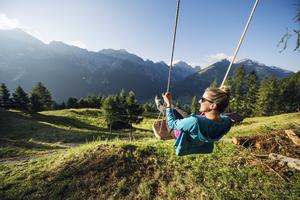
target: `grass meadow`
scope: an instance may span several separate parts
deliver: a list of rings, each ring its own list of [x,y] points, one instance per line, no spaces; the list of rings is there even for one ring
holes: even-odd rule
[[[242,124],[234,126],[224,139],[216,143],[213,154],[201,155],[192,155],[181,157],[175,155],[173,140],[163,141],[154,138],[151,126],[157,117],[145,117],[142,123],[134,125],[133,140],[128,140],[130,130],[124,130],[114,131],[110,134],[99,109],[68,109],[57,111],[47,111],[32,115],[14,110],[0,112],[0,199],[299,199],[300,193],[300,174],[297,170],[277,165],[265,159],[261,159],[256,155],[265,155],[270,152],[263,149],[247,148],[228,142],[232,137],[250,137],[269,134],[287,129],[292,129],[299,133],[300,127],[300,113],[291,113],[268,117],[246,118]]]

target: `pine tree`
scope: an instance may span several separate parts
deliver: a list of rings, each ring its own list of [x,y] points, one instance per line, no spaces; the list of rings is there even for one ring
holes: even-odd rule
[[[247,77],[247,91],[245,99],[245,110],[244,115],[245,117],[254,116],[255,114],[255,105],[257,96],[258,88],[258,78],[255,71],[253,71],[249,73]]]
[[[257,111],[255,111],[258,116],[268,116],[274,114],[275,114],[278,109],[279,105],[278,96],[278,82],[276,78],[274,77],[269,77],[261,82],[261,84],[259,88],[257,100],[255,110]]]
[[[98,98],[95,96],[87,96],[89,97],[85,98],[85,100],[87,103],[86,107],[93,108],[99,108],[100,106],[99,101],[98,103]]]
[[[298,111],[296,110],[300,108],[300,72],[299,72],[294,75],[285,79],[281,80],[280,85],[279,109],[281,113],[284,112],[293,112]]]
[[[67,101],[67,108],[77,108],[78,106],[78,102],[77,98],[73,97],[69,97]]]
[[[232,80],[229,76],[225,81],[224,85],[229,87],[230,89],[230,101],[229,105],[226,109],[225,112],[230,113],[235,111],[233,109],[234,99],[232,90],[233,86]]]
[[[224,85],[229,86],[231,89],[232,87],[232,81],[231,77],[228,77],[225,81]]]
[[[60,106],[57,102],[53,101],[51,107],[52,110],[59,110],[60,108]]]
[[[106,97],[104,97],[100,95],[98,95],[97,100],[98,104],[98,108],[101,108],[103,104],[103,102],[105,98]]]
[[[142,107],[138,104],[135,98],[135,95],[133,91],[130,91],[127,97],[126,98],[126,106],[127,120],[126,118],[127,123],[129,123],[131,129],[130,130],[130,141],[133,137],[132,136],[132,123],[139,123],[141,122],[143,118],[139,116],[141,116],[143,112],[143,111]]]
[[[255,111],[257,115],[258,116],[262,116],[267,115],[268,109],[268,104],[266,104],[270,101],[268,100],[269,96],[269,80],[267,79],[263,79],[265,80],[261,81],[260,86],[258,92],[258,96],[256,104]]]
[[[49,91],[42,83],[43,82],[38,82],[33,88],[31,94],[30,100],[33,112],[37,112],[51,109],[52,101],[51,93]]]
[[[214,80],[210,85],[211,88],[217,88],[218,87],[217,83],[217,79],[214,79]]]
[[[20,85],[16,88],[15,93],[13,93],[13,97],[12,99],[14,106],[17,109],[24,110],[26,110],[24,111],[29,110],[29,105],[30,101],[28,95],[23,89]]]
[[[124,89],[123,88],[120,92],[119,96],[120,102],[121,104],[122,102],[122,104],[126,102],[126,93]]]
[[[40,98],[37,94],[33,93],[32,93],[30,97],[31,111],[34,112],[38,112],[43,110],[43,104],[41,102]]]
[[[5,84],[3,83],[1,83],[0,90],[0,107],[5,109],[9,109],[11,105],[10,93]]]
[[[192,99],[191,109],[191,113],[196,114],[198,112],[199,108],[199,104],[197,100],[197,96],[194,96]]]
[[[142,105],[144,112],[145,113],[152,113],[157,112],[156,105],[155,107],[154,103],[146,102],[148,103],[143,104],[143,107]]]
[[[151,107],[150,103],[146,102],[147,103],[144,103],[142,107],[143,107],[144,114],[145,113],[150,113],[151,111]]]
[[[243,66],[242,66],[238,68],[237,68],[234,73],[232,82],[233,94],[232,92],[233,99],[231,103],[231,110],[238,113],[242,115],[244,114],[245,106],[244,98],[245,96],[245,77],[246,75],[245,70]]]
[[[128,128],[129,125],[127,113],[127,103],[126,99],[127,97],[126,93],[124,89],[123,88],[119,94],[120,95],[116,97],[116,101],[118,102],[116,106],[117,106],[116,108],[118,109],[119,115],[122,122],[124,122],[124,126],[127,126]]]
[[[112,127],[113,123],[120,120],[120,116],[118,110],[118,98],[115,96],[107,96],[103,102],[103,115],[106,122],[109,127],[110,133],[111,135],[112,131]]]
[[[108,96],[108,98],[107,96],[103,103],[103,112],[104,110],[103,115],[105,120],[109,126],[110,134],[112,133],[112,124],[114,120],[113,105],[113,100],[112,96]]]
[[[84,98],[80,98],[79,102],[78,100],[78,105],[75,107],[81,108],[85,108],[89,107],[88,101]],[[70,103],[73,104],[74,107],[74,102],[72,102]]]
[[[271,107],[270,111],[272,115],[277,114],[279,113],[280,103],[279,97],[280,93],[279,80],[274,76],[271,77],[270,89],[271,87],[270,91],[271,95],[270,99],[272,99],[272,109]]]
[[[66,109],[66,106],[65,102],[63,102],[59,105],[59,109]]]

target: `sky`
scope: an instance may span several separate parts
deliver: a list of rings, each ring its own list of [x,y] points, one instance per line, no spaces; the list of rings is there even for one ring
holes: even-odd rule
[[[46,43],[53,41],[59,41],[93,51],[98,51],[102,49],[124,49],[145,59],[149,59],[155,62],[163,61],[170,64],[171,51],[176,10],[176,0],[39,0],[0,0],[0,29],[20,28]],[[225,58],[231,59],[246,24],[255,0],[181,0],[174,58],[174,62],[182,60],[194,66],[199,65],[203,67]],[[279,41],[286,31],[300,28],[295,22],[296,6],[300,0],[260,0],[245,38],[237,57],[237,61],[243,59],[251,59],[270,66],[275,66],[296,72],[300,70],[300,52],[293,51],[296,45],[296,38],[294,34],[289,41],[287,49],[280,53],[281,48],[277,47]]]

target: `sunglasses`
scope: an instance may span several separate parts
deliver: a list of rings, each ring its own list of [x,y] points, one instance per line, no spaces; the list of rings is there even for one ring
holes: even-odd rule
[[[199,103],[203,103],[207,101],[207,102],[214,103],[214,102],[203,97],[201,97],[199,101]]]

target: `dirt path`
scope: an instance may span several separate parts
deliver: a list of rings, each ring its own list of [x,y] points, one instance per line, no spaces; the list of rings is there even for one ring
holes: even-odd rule
[[[18,162],[22,162],[37,158],[44,157],[57,154],[59,153],[56,151],[51,151],[53,152],[49,152],[37,154],[29,156],[21,156],[8,158],[0,159],[0,164],[8,164]]]
[[[0,159],[0,164],[9,164],[19,162],[23,162],[38,158],[43,157],[45,157],[57,154],[60,153],[57,151],[52,151],[50,152],[40,153],[32,155],[26,156],[22,156],[12,157],[8,158]],[[78,146],[84,143],[64,143],[57,146],[65,148],[70,148]]]

